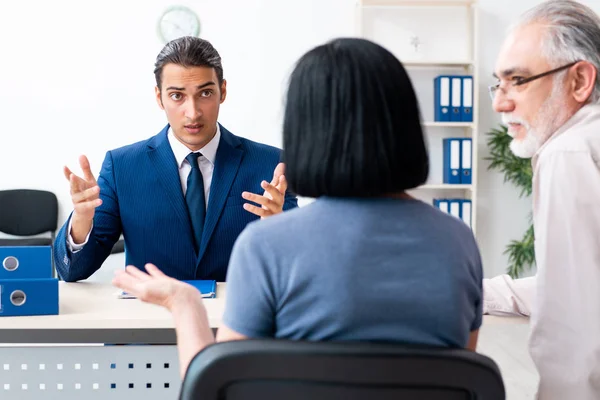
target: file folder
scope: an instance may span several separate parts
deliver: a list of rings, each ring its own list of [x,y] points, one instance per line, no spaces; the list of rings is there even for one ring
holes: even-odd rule
[[[462,95],[462,78],[457,76],[451,78],[451,116],[450,121],[455,122],[461,122]]]
[[[461,218],[466,225],[470,228],[472,227],[471,219],[472,213],[472,206],[471,208],[472,203],[471,200],[461,200],[461,207],[460,214]]]
[[[461,121],[466,122],[473,122],[473,80],[472,76],[463,76],[462,79],[462,94]]]
[[[54,278],[46,279],[13,279],[0,281],[0,317],[5,316],[22,316],[45,315],[57,315],[59,311],[58,279]]]
[[[449,76],[437,76],[434,81],[434,120],[437,122],[446,122],[451,121],[450,112],[451,89]]]
[[[201,292],[203,298],[216,298],[216,280],[189,280],[187,281],[183,281],[195,287]]]
[[[472,184],[472,139],[466,138],[461,140],[461,163],[460,167],[461,171],[461,184]]]
[[[9,279],[31,279],[52,278],[52,255],[50,246],[5,246],[0,248],[0,280]]]
[[[461,139],[457,138],[448,138],[443,140],[443,182],[447,184],[460,184],[462,172],[460,168],[461,161],[460,157],[461,149]]]
[[[456,199],[452,199],[450,200],[449,201],[450,215],[451,215],[459,219],[461,219],[461,208],[462,208],[461,204],[462,200]]]
[[[445,199],[434,199],[434,206],[439,209],[440,209],[440,211],[447,213],[449,212],[449,208],[448,201]]]
[[[203,298],[216,298],[216,290],[217,284],[215,280],[187,280],[182,282],[184,282],[189,284],[193,286],[201,292]],[[127,292],[122,291],[118,295],[119,298],[124,299],[134,299],[137,297]]]

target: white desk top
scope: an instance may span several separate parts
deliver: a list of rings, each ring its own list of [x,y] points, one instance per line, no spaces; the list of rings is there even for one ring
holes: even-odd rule
[[[172,318],[167,309],[134,299],[118,299],[119,289],[110,284],[87,282],[68,283],[59,282],[59,315],[41,316],[0,317],[0,329],[24,330],[29,329],[41,329],[45,330],[54,329],[139,329],[174,328]],[[214,328],[219,327],[224,309],[225,283],[217,283],[217,298],[203,300],[208,313],[210,326]]]
[[[170,313],[164,308],[146,303],[136,299],[118,299],[119,289],[107,283],[83,282],[71,283],[59,282],[59,292],[60,314],[50,316],[0,317],[0,342],[14,343],[25,342],[71,342],[148,343],[157,343],[174,342],[174,325]],[[217,288],[217,299],[204,299],[204,304],[207,310],[210,325],[213,329],[219,327],[224,309],[226,283],[218,283]],[[528,324],[528,318],[520,318],[484,316],[484,325]]]

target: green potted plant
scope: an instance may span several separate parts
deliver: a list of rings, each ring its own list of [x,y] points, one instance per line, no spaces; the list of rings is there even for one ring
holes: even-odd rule
[[[499,128],[493,129],[487,133],[487,144],[491,154],[486,159],[491,162],[487,169],[499,171],[504,175],[504,182],[510,182],[517,186],[520,190],[520,197],[531,195],[532,187],[532,171],[531,160],[517,157],[512,153],[509,147],[512,139],[507,133],[507,127],[501,124]],[[534,243],[534,234],[531,213],[529,216],[529,227],[524,234],[521,240],[512,240],[507,246],[504,254],[508,254],[509,262],[507,273],[513,278],[517,278],[527,271],[531,269],[535,262]]]

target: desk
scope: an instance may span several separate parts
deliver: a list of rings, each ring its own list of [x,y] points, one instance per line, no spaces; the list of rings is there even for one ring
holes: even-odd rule
[[[109,284],[86,282],[71,283],[59,282],[60,314],[55,316],[19,317],[0,317],[0,357],[0,398],[29,400],[47,399],[95,399],[128,400],[140,398],[147,400],[161,400],[176,399],[180,388],[179,370],[173,321],[168,310],[133,299],[117,299],[118,290]],[[493,358],[502,370],[509,400],[532,399],[537,383],[537,376],[527,351],[528,320],[523,318],[504,318],[485,316],[479,338],[478,351]],[[219,327],[224,309],[225,284],[218,284],[216,299],[205,299],[210,325],[215,328]],[[125,346],[105,346],[101,343],[133,343],[139,345]]]
[[[70,283],[59,282],[59,315],[27,317],[0,317],[0,343],[116,343],[149,344],[176,344],[176,339],[173,322],[170,313],[164,308],[139,301],[135,299],[120,299],[116,296],[120,290],[109,284],[85,282]],[[215,328],[219,327],[224,308],[225,284],[219,283],[217,287],[217,298],[204,300],[211,327]]]

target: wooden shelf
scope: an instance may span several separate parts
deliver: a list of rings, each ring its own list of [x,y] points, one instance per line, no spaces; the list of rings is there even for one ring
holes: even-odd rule
[[[447,127],[458,128],[469,128],[473,129],[475,128],[475,124],[471,122],[424,122],[422,125],[425,127],[438,127],[443,128]]]

